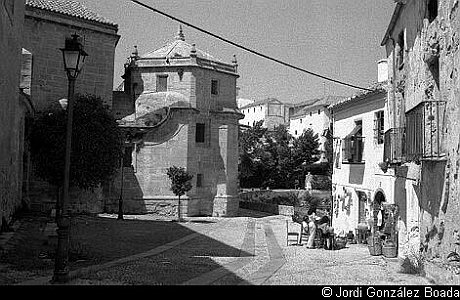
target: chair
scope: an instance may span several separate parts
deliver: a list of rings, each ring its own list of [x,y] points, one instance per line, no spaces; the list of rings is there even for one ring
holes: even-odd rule
[[[286,236],[286,246],[289,246],[289,242],[294,240],[290,239],[292,240],[288,239],[293,236],[297,237],[296,238],[296,244],[294,245],[301,245],[302,236],[301,232],[302,233],[303,227],[304,226],[300,225],[300,231],[290,231],[290,226],[291,228],[297,223],[291,223],[291,227],[289,224],[290,223],[289,220],[286,220],[286,231],[287,229]],[[295,227],[297,227],[296,225]]]

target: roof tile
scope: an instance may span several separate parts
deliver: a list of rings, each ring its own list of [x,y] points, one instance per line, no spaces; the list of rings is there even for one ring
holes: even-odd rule
[[[118,27],[117,24],[98,14],[90,10],[79,2],[71,0],[26,0],[26,6],[41,9],[58,13],[79,18],[100,23],[114,26]]]

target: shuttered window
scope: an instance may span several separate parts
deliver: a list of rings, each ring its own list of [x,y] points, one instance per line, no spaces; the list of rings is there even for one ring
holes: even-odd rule
[[[203,123],[196,123],[196,143],[204,143],[205,141],[205,124]]]

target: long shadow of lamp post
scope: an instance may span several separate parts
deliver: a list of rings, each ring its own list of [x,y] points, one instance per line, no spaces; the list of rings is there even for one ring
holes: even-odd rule
[[[74,99],[74,95],[75,81],[82,69],[86,57],[88,56],[79,40],[79,36],[75,34],[70,38],[66,38],[65,43],[65,48],[59,50],[63,52],[64,65],[68,79],[68,96],[67,119],[66,145],[65,154],[64,179],[61,207],[61,212],[57,223],[58,227],[57,231],[58,237],[57,253],[56,254],[54,275],[52,281],[54,283],[64,283],[69,281],[68,257],[70,230],[70,212],[68,211],[69,203],[69,191],[70,169],[72,130]]]

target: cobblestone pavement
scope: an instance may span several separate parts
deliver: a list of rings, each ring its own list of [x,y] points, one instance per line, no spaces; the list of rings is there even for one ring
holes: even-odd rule
[[[365,245],[350,245],[344,249],[333,251],[318,249],[309,249],[304,246],[286,245],[286,216],[273,216],[249,211],[241,210],[241,217],[229,218],[189,218],[182,224],[195,233],[179,240],[138,255],[122,259],[104,266],[95,266],[79,272],[73,271],[72,280],[69,284],[76,285],[287,285],[322,285],[349,284],[372,285],[429,285],[429,281],[423,277],[399,273],[397,260],[371,256]],[[48,284],[49,278],[39,278],[22,284]]]

